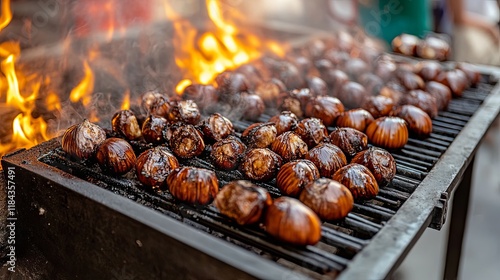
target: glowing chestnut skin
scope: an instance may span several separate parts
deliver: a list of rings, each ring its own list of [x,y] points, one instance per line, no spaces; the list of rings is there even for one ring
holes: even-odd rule
[[[352,195],[355,200],[362,199],[369,199],[373,198],[377,195],[379,191],[379,187],[377,182],[375,178],[368,168],[360,164],[354,163],[345,166],[338,170],[333,176],[333,180],[337,181],[348,188]]]
[[[366,128],[374,119],[370,113],[364,109],[353,109],[344,112],[339,115],[336,120],[336,125],[340,127],[348,127],[356,129],[362,132],[364,132]]]
[[[243,157],[246,150],[246,146],[241,141],[238,137],[231,136],[220,140],[213,144],[212,147],[211,153],[210,155],[213,163],[217,168],[225,170],[231,170],[236,169],[239,165]]]
[[[278,170],[282,163],[281,157],[272,151],[268,149],[257,148],[249,151],[245,154],[239,167],[239,170],[243,173],[245,177],[251,180],[260,181],[266,181],[274,178],[278,171]]]
[[[332,131],[329,137],[330,137],[331,143],[335,145],[340,148],[347,157],[353,157],[355,154],[368,148],[368,137],[363,133],[355,129],[349,128],[337,128]]]
[[[164,147],[159,146],[152,149],[147,150],[138,156],[136,163],[136,174],[138,179],[142,184],[151,188],[154,190],[159,189],[164,189],[166,179],[171,171],[179,167],[179,163],[175,156],[168,151],[169,150]]]
[[[417,37],[413,35],[407,34],[401,34],[393,39],[392,44],[392,48],[394,52],[409,56],[413,56],[416,55],[416,51],[417,47],[420,43],[420,39]]]
[[[270,118],[269,121],[275,124],[277,130],[277,134],[278,136],[284,133],[284,132],[291,131],[295,129],[299,121],[297,116],[293,113],[289,111],[283,111],[278,115],[276,115]]]
[[[249,82],[243,74],[229,71],[225,71],[217,76],[215,79],[217,85],[217,89],[221,95],[230,95],[241,92],[246,92],[249,88]]]
[[[353,209],[354,201],[353,197],[349,189],[340,183],[327,178],[320,178],[308,184],[300,194],[299,200],[314,211],[322,220],[338,220],[344,218]]]
[[[411,133],[419,138],[426,138],[431,134],[432,130],[432,121],[428,114],[419,108],[415,106],[411,105],[404,105],[396,110],[395,116],[399,117],[405,120],[407,124],[408,128]]]
[[[480,82],[481,78],[481,74],[475,66],[471,64],[467,63],[457,63],[456,68],[464,72],[466,75],[470,85],[473,86],[477,85]]]
[[[436,81],[445,85],[450,88],[451,92],[452,92],[453,96],[460,97],[461,97],[463,92],[468,86],[468,80],[467,76],[463,71],[458,69],[453,69],[455,70],[446,71],[441,73],[436,79]]]
[[[198,106],[200,110],[204,110],[209,108],[218,102],[219,96],[215,87],[211,85],[193,84],[186,87],[183,92],[182,97],[185,100],[193,100]]]
[[[341,149],[334,145],[329,143],[321,143],[310,150],[304,158],[314,163],[320,173],[321,176],[331,178],[336,171],[347,164],[347,160],[344,154]]]
[[[333,125],[336,119],[340,113],[344,112],[344,107],[340,100],[334,97],[326,96],[317,96],[309,101],[306,106],[305,111],[305,116],[308,117],[317,118],[321,120],[325,126],[329,126]]]
[[[271,150],[281,156],[284,162],[288,162],[289,161],[303,158],[308,152],[308,147],[306,143],[296,134],[294,132],[288,131],[279,136],[275,139],[271,145]]]
[[[226,184],[218,193],[214,201],[215,206],[220,212],[222,214],[237,222],[238,224],[243,225],[253,224],[259,222],[264,212],[272,204],[272,200],[266,189],[257,186],[249,181],[241,180],[237,180]]]
[[[452,98],[452,94],[450,89],[446,86],[440,83],[433,81],[431,81],[426,84],[425,92],[429,93],[431,95],[436,99],[436,104],[438,108],[438,110],[442,110],[446,109],[448,105]]]
[[[314,147],[321,142],[328,136],[328,132],[326,128],[323,124],[322,121],[316,118],[307,118],[300,121],[294,131],[308,146],[310,148]]]
[[[112,125],[112,130],[117,133],[123,136],[129,140],[134,140],[142,136],[141,129],[139,125],[136,117],[132,111],[128,110],[122,110],[114,114],[111,121]]]
[[[277,175],[276,181],[276,185],[283,195],[284,194],[290,196],[297,197],[306,185],[320,177],[320,175],[318,170],[314,163],[308,160],[301,159],[288,162],[281,167]]]
[[[230,120],[218,113],[214,113],[202,122],[200,126],[202,132],[206,140],[213,141],[218,141],[227,137],[234,134],[234,128],[232,123]]]
[[[432,118],[436,117],[438,114],[438,107],[436,98],[428,93],[424,91],[420,90],[414,90],[407,93],[403,99],[402,102],[403,105],[413,105],[423,110]]]
[[[342,87],[338,93],[338,96],[337,96],[344,105],[349,108],[359,108],[365,101],[368,98],[369,94],[366,90],[361,84],[354,82],[346,82]]]
[[[142,95],[142,106],[148,115],[152,115],[160,117],[167,117],[170,110],[169,98],[165,95],[156,91],[148,91]]]
[[[142,128],[142,134],[146,142],[151,143],[156,145],[160,144],[164,142],[163,131],[167,129],[168,123],[166,119],[158,116],[150,115],[144,122]]]
[[[366,130],[366,134],[369,138],[370,142],[377,146],[388,149],[399,149],[403,147],[407,143],[408,139],[408,130],[405,122],[403,119],[396,117],[383,117],[378,119],[377,119],[368,126]]]
[[[181,201],[197,205],[205,205],[210,203],[216,196],[219,190],[217,178],[215,172],[206,169],[191,167],[181,167],[176,169],[175,169],[167,176],[166,183],[172,196]]]
[[[319,242],[321,235],[321,222],[318,216],[313,211],[298,200],[288,197],[280,197],[275,199],[272,205],[268,207],[264,220],[264,224],[266,232],[278,240],[295,245],[300,246],[313,245]]]
[[[241,134],[241,138],[246,145],[250,148],[265,148],[269,146],[275,140],[277,135],[277,131],[274,123],[269,122],[267,123],[256,123],[251,125]]]
[[[368,168],[378,183],[379,187],[384,187],[388,185],[392,180],[395,177],[397,169],[395,160],[389,152],[383,149],[375,147],[371,147],[364,151],[358,153],[350,162],[360,164]]]
[[[439,63],[435,61],[422,61],[418,63],[416,67],[418,70],[417,69],[417,74],[425,80],[431,81],[436,79],[439,74],[443,71],[443,66]]]
[[[372,96],[368,97],[362,107],[364,109],[370,113],[373,117],[373,118],[377,118],[390,115],[392,113],[394,106],[394,101],[390,98],[380,95],[376,96]]]
[[[200,121],[201,115],[199,109],[196,103],[192,100],[180,100],[182,101],[171,102],[171,108],[168,114],[168,120],[173,123],[178,122],[183,122],[183,123],[196,125]]]
[[[134,151],[130,144],[125,140],[118,138],[109,138],[102,142],[97,150],[96,157],[98,163],[101,169],[105,172],[110,172],[116,175],[122,175],[128,172],[135,166],[136,158]]]
[[[181,158],[189,158],[197,156],[201,154],[205,148],[205,144],[202,137],[201,133],[195,129],[195,127],[191,125],[181,125],[172,129],[172,134],[170,137],[169,145],[175,155]]]
[[[90,158],[94,156],[96,151],[98,147],[106,138],[106,134],[104,130],[97,125],[92,123],[85,119],[82,123],[74,125],[68,128],[63,135],[61,141],[61,145],[63,150],[71,156],[81,160]]]

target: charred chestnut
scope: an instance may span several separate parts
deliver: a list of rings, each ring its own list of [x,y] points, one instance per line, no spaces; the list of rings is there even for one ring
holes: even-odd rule
[[[445,85],[450,88],[451,91],[453,95],[458,97],[462,96],[463,91],[468,87],[468,80],[467,76],[463,71],[458,69],[453,69],[455,70],[446,71],[441,73],[436,79],[436,81]]]
[[[123,136],[129,140],[134,140],[142,136],[141,129],[139,125],[136,117],[132,111],[128,110],[122,110],[116,113],[115,113],[112,119],[112,130],[117,133]]]
[[[99,165],[104,172],[111,172],[112,174],[121,175],[126,173],[132,169],[135,166],[136,158],[134,151],[130,144],[126,141],[122,139],[118,138],[110,138],[102,142],[97,151],[96,156],[97,161]]]
[[[266,148],[275,140],[277,135],[277,131],[274,123],[269,122],[267,123],[256,123],[249,126],[241,135],[243,142],[250,148]]]
[[[190,158],[201,154],[205,148],[205,144],[202,137],[201,133],[195,129],[193,125],[180,125],[180,126],[173,128],[169,143],[173,153],[177,156],[181,158]]]
[[[160,117],[167,117],[170,110],[169,100],[167,96],[156,91],[148,91],[142,95],[142,106],[145,111],[147,115],[152,115]]]
[[[67,129],[62,137],[61,141],[62,149],[71,156],[81,160],[91,158],[95,153],[97,148],[106,138],[106,134],[104,130],[97,125],[92,123],[85,119],[82,123],[78,124],[72,126]]]
[[[391,98],[380,95],[376,96],[371,96],[367,98],[365,102],[362,106],[362,108],[369,112],[374,118],[377,118],[389,115],[391,114],[394,106],[394,102]]]
[[[287,131],[291,131],[295,129],[298,123],[298,119],[296,115],[293,113],[289,111],[283,111],[278,115],[276,115],[270,118],[269,121],[275,124],[277,131],[277,135],[280,135]]]
[[[407,93],[403,99],[401,104],[408,105],[413,105],[423,110],[432,118],[436,117],[438,114],[438,107],[436,98],[428,93],[421,90],[414,90]]]
[[[383,149],[375,147],[370,147],[369,149],[361,152],[357,154],[350,162],[360,164],[368,168],[378,183],[379,187],[384,187],[388,185],[392,180],[395,176],[396,172],[396,163],[394,159],[391,154],[387,151]]]
[[[413,56],[416,55],[416,51],[417,47],[420,43],[420,39],[417,37],[413,35],[407,34],[401,34],[393,39],[392,44],[392,48],[394,52],[409,56]]]
[[[281,197],[274,200],[273,204],[268,209],[265,216],[264,223],[266,232],[278,240],[300,246],[313,245],[320,241],[321,235],[321,222],[317,215],[309,208],[297,200],[289,197]]]
[[[344,218],[352,209],[354,205],[353,197],[349,189],[340,183],[327,178],[321,178],[307,185],[301,193],[299,198],[301,202],[310,208],[323,220],[336,220]]]
[[[309,150],[308,154],[305,157],[305,159],[309,160],[315,164],[319,171],[321,176],[331,178],[334,173],[339,169],[347,164],[346,156],[344,154],[341,149],[334,145],[329,143],[321,143],[313,148]]]
[[[299,122],[294,132],[307,144],[310,149],[315,146],[321,142],[328,136],[328,132],[326,128],[323,124],[322,121],[316,118],[306,118]]]
[[[271,149],[276,153],[281,156],[284,162],[286,162],[302,158],[306,155],[308,151],[308,147],[306,143],[296,134],[290,131],[289,131],[282,134],[275,139],[271,145]]]
[[[354,109],[343,112],[339,115],[336,120],[336,125],[340,127],[348,127],[356,129],[362,132],[364,132],[366,128],[374,119],[372,115],[367,111],[363,109]]]
[[[379,191],[379,187],[377,182],[375,178],[371,172],[368,168],[360,164],[354,163],[345,166],[338,170],[333,176],[333,180],[337,181],[347,187],[350,191],[354,199],[369,199],[373,198],[377,195]]]
[[[215,166],[220,169],[227,170],[232,170],[237,168],[241,161],[243,157],[246,150],[246,146],[238,138],[233,136],[230,136],[226,138],[218,141],[212,145],[211,156],[212,161]]]
[[[150,187],[154,190],[159,189],[163,189],[165,184],[165,180],[172,170],[180,166],[175,156],[170,153],[166,148],[160,146],[147,150],[138,156],[136,163],[136,172],[138,180],[144,185]]]
[[[218,180],[214,172],[206,169],[191,167],[181,167],[173,170],[167,177],[166,182],[169,190],[173,197],[181,201],[198,205],[205,205],[211,202],[216,196],[218,192]]]
[[[272,204],[272,200],[268,192],[263,188],[259,187],[249,181],[241,180],[233,181],[224,186],[217,195],[214,201],[215,205],[223,215],[227,216],[241,225],[245,225],[257,223],[261,218],[262,215],[268,207]]]
[[[167,129],[168,123],[166,119],[158,116],[150,115],[144,122],[142,128],[142,134],[146,142],[151,143],[156,145],[160,144],[164,142],[163,131]]]
[[[396,117],[383,117],[378,119],[377,119],[368,126],[366,130],[366,134],[369,138],[370,142],[377,146],[389,149],[399,149],[403,147],[407,143],[408,139],[408,130],[405,122],[403,119]]]
[[[272,151],[268,149],[257,148],[249,151],[245,154],[240,165],[239,170],[244,174],[247,179],[258,181],[266,181],[271,179],[276,176],[278,170],[282,163],[281,157]]]
[[[218,141],[225,138],[234,133],[234,128],[232,122],[228,119],[218,113],[214,113],[201,123],[200,127],[203,134],[206,139],[212,141]]]
[[[234,72],[227,71],[218,75],[215,79],[219,93],[223,95],[230,95],[241,92],[246,92],[249,88],[249,83],[246,78],[243,74]]]
[[[345,106],[349,108],[358,108],[364,103],[366,99],[370,96],[366,90],[361,84],[354,82],[348,82],[343,85],[338,94],[338,97]]]
[[[284,194],[290,196],[297,197],[306,185],[320,177],[319,171],[312,161],[302,159],[298,160],[291,161],[283,165],[277,175],[276,181],[276,185],[283,195]]]
[[[341,149],[344,154],[348,157],[353,157],[355,154],[368,148],[368,137],[363,133],[355,129],[351,128],[337,128],[332,131],[329,137],[330,137],[331,143],[335,145]]]
[[[334,97],[326,96],[317,96],[309,101],[306,106],[305,111],[305,116],[308,117],[317,118],[321,120],[325,126],[330,126],[334,124],[336,118],[344,111],[344,107],[340,100]]]
[[[183,122],[183,123],[196,125],[199,122],[201,115],[197,105],[194,101],[190,100],[181,100],[183,101],[171,102],[171,108],[168,115],[168,120],[171,122]]]
[[[452,95],[450,89],[446,86],[440,83],[433,81],[431,81],[426,84],[425,92],[426,92],[433,96],[436,100],[436,104],[438,108],[438,110],[442,110],[446,109],[448,105],[452,98]]]
[[[411,133],[415,135],[419,138],[426,138],[431,134],[432,130],[432,121],[428,114],[419,108],[412,105],[403,105],[396,111],[395,115],[405,120],[407,124],[408,128]]]

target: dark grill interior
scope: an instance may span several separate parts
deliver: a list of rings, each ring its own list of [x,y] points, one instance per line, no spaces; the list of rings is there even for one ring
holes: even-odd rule
[[[397,163],[397,175],[389,186],[381,190],[375,199],[356,203],[352,212],[343,220],[335,222],[325,222],[322,227],[322,239],[318,245],[299,248],[279,243],[267,236],[264,231],[256,227],[241,227],[220,215],[212,205],[205,207],[196,207],[178,202],[167,192],[161,194],[144,191],[134,174],[127,174],[124,178],[111,177],[102,173],[96,164],[71,161],[60,148],[56,149],[42,157],[41,161],[115,193],[121,195],[198,229],[237,245],[247,250],[314,277],[335,275],[344,269],[347,264],[370,240],[398,210],[409,197],[459,133],[493,88],[492,84],[482,83],[478,87],[467,89],[461,98],[456,98],[451,101],[447,110],[440,113],[433,121],[433,132],[429,138],[422,140],[411,138],[403,149],[392,153]],[[180,161],[182,165],[188,165],[214,169],[204,153],[203,157]],[[216,170],[221,186],[232,180],[241,179],[242,175],[237,171],[228,172]],[[273,197],[281,196],[273,181],[261,185],[269,190]],[[237,131],[241,132],[251,123],[240,121],[234,123]],[[133,143],[137,153],[149,147],[139,143]],[[270,116],[262,116],[261,121],[267,120]]]

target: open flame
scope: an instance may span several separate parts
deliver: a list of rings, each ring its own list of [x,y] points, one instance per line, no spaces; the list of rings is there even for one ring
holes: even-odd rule
[[[200,34],[197,28],[192,25],[189,21],[180,17],[174,10],[167,0],[165,1],[165,10],[167,17],[173,21],[175,32],[174,41],[176,65],[184,72],[184,79],[177,84],[176,88],[176,92],[180,94],[186,87],[192,83],[199,83],[206,84],[211,83],[218,74],[226,70],[234,69],[239,66],[260,57],[264,51],[269,51],[281,56],[284,56],[284,51],[276,42],[258,37],[252,34],[242,32],[234,25],[224,18],[221,3],[216,0],[206,0],[206,4],[208,15],[214,26],[214,31],[208,31]],[[238,17],[231,11],[230,17]]]
[[[84,106],[88,106],[90,104],[92,96],[92,92],[94,88],[94,80],[95,82],[94,74],[92,70],[87,61],[83,61],[84,76],[80,83],[70,92],[70,101],[74,103],[81,101]]]

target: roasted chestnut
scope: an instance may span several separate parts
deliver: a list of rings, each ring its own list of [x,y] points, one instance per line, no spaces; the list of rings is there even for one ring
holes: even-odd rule
[[[366,128],[374,119],[372,115],[367,111],[363,109],[353,109],[344,112],[339,115],[336,120],[336,125],[340,127],[350,127],[358,130],[364,132]]]
[[[407,124],[409,131],[413,134],[419,138],[426,138],[431,134],[432,130],[432,121],[428,114],[419,108],[415,106],[411,105],[404,105],[396,110],[395,116],[399,117],[405,120]]]
[[[241,180],[233,181],[224,186],[219,192],[215,198],[214,203],[217,209],[224,215],[235,221],[241,225],[245,225],[257,223],[261,218],[262,215],[269,206],[272,205],[272,200],[266,189],[257,186],[249,181]]]
[[[237,168],[241,161],[243,157],[246,150],[246,147],[240,139],[231,135],[226,138],[218,141],[212,145],[211,156],[212,161],[215,166],[220,169],[227,170],[232,170]]]
[[[396,163],[394,159],[391,154],[387,151],[383,149],[375,147],[371,147],[366,150],[358,153],[351,161],[351,163],[355,163],[363,165],[368,168],[378,183],[379,187],[384,187],[388,185],[392,180],[395,176],[396,172]]]
[[[430,81],[435,80],[438,75],[443,71],[443,66],[439,63],[435,61],[420,61],[416,66],[418,75],[424,79],[425,80]]]
[[[152,149],[147,150],[138,156],[136,163],[136,172],[138,180],[144,185],[150,187],[154,190],[164,188],[165,181],[169,173],[175,168],[179,167],[179,163],[175,156],[170,153],[165,147],[158,146]]]
[[[192,100],[198,105],[200,110],[205,110],[216,104],[217,104],[219,97],[217,91],[214,86],[211,85],[193,84],[186,87],[183,92],[182,97],[185,100]]]
[[[323,124],[322,121],[316,118],[306,118],[299,122],[294,132],[307,144],[310,149],[315,146],[321,142],[328,136],[328,132],[326,128]]]
[[[344,218],[353,209],[354,203],[353,196],[347,187],[336,181],[326,178],[320,178],[307,185],[301,193],[299,198],[301,202],[310,208],[323,220],[336,220]]]
[[[250,64],[244,64],[235,70],[236,72],[244,75],[249,83],[248,86],[254,90],[254,86],[258,85],[262,82],[264,78],[262,74],[258,68],[254,65]]]
[[[321,239],[321,222],[318,216],[309,208],[297,200],[289,197],[279,197],[273,201],[272,205],[268,207],[264,220],[264,224],[266,232],[278,240],[299,246],[314,245]]]
[[[165,95],[156,91],[148,91],[142,95],[142,106],[145,111],[147,115],[152,115],[160,117],[167,117],[170,110],[169,98]]]
[[[271,179],[276,176],[278,170],[282,163],[281,157],[272,151],[266,148],[257,148],[249,151],[245,154],[239,167],[239,170],[243,173],[246,178],[257,181],[266,181]]]
[[[470,85],[473,86],[477,85],[480,82],[481,78],[481,74],[477,68],[473,65],[468,63],[457,63],[456,68],[464,72],[466,75],[468,79]]]
[[[370,73],[365,73],[358,78],[358,82],[363,86],[364,86],[368,93],[373,95],[377,95],[378,94],[385,83],[384,82],[381,78],[374,74]]]
[[[369,95],[365,88],[360,84],[355,82],[346,82],[342,87],[338,93],[338,96],[337,96],[344,105],[349,108],[359,108],[365,101]]]
[[[324,96],[328,94],[328,87],[325,81],[318,77],[314,76],[306,79],[307,85],[307,86],[311,91],[314,96]]]
[[[366,134],[371,143],[380,147],[391,149],[399,149],[403,147],[407,143],[408,139],[408,130],[405,122],[403,119],[396,117],[384,117],[377,119],[368,126],[366,130]]]
[[[305,85],[304,79],[299,70],[295,65],[290,62],[286,61],[280,61],[273,64],[271,68],[273,73],[273,76],[283,82],[289,90],[301,88]]]
[[[214,141],[218,141],[225,138],[234,133],[234,128],[232,122],[228,119],[218,113],[214,113],[202,122],[200,126],[202,132],[206,140]]]
[[[412,90],[407,93],[404,97],[402,101],[402,105],[413,105],[420,108],[424,111],[432,118],[436,117],[438,114],[438,107],[436,98],[428,93],[424,91],[420,90]]]
[[[97,150],[96,157],[98,163],[101,169],[105,172],[111,172],[112,174],[121,175],[126,173],[132,169],[135,166],[136,158],[134,151],[131,145],[126,141],[122,139],[118,138],[109,138],[102,142]]]
[[[417,46],[416,52],[418,56],[425,59],[429,59],[442,61],[447,60],[450,52],[450,45],[445,40],[435,37],[429,36],[420,42]]]
[[[173,197],[181,201],[198,205],[205,205],[211,202],[216,196],[219,190],[218,181],[215,172],[206,169],[191,167],[181,167],[173,170],[167,177],[166,182],[169,190]]]
[[[301,159],[297,160],[291,161],[283,165],[277,175],[276,181],[276,185],[282,194],[297,197],[305,186],[311,182],[321,177],[317,168],[314,163],[308,160]]]
[[[367,98],[365,102],[362,106],[362,108],[369,112],[374,118],[377,118],[389,115],[391,114],[394,106],[394,102],[391,98],[380,95],[376,96],[371,96]]]
[[[352,58],[347,61],[344,66],[345,72],[354,80],[358,79],[361,75],[370,71],[370,68],[368,64],[361,59],[357,58]]]
[[[322,121],[325,126],[329,126],[333,125],[338,115],[344,111],[344,107],[340,100],[334,97],[328,96],[318,96],[311,99],[307,104],[304,112],[306,117],[318,118]]]
[[[168,123],[166,119],[158,116],[150,115],[144,122],[142,128],[142,134],[146,142],[151,143],[156,145],[160,144],[164,142],[163,131],[167,129]]]
[[[433,81],[431,81],[426,84],[425,92],[426,92],[433,96],[436,100],[436,104],[438,108],[438,110],[442,110],[446,109],[448,105],[452,98],[452,95],[450,89],[446,86],[440,83]]]
[[[289,111],[291,112],[299,118],[303,116],[302,104],[301,106],[300,100],[294,97],[290,96],[290,94],[285,92],[284,92],[280,94],[278,101],[278,108],[283,111]]]
[[[467,76],[463,71],[458,69],[453,69],[455,70],[446,71],[441,73],[436,79],[436,81],[445,85],[450,88],[451,92],[452,92],[453,96],[459,97],[462,96],[463,91],[468,87],[468,80]]]
[[[82,123],[74,125],[68,128],[63,135],[61,141],[62,149],[71,156],[81,160],[91,158],[95,153],[97,148],[106,138],[106,134],[104,130],[97,125],[92,123],[85,119]]]
[[[241,99],[240,100],[240,105],[242,110],[243,116],[244,119],[254,121],[258,119],[264,111],[265,109],[265,105],[261,97],[255,94],[249,94],[245,92],[240,94]]]
[[[171,108],[168,114],[168,120],[173,123],[178,122],[183,122],[183,123],[196,125],[199,122],[201,115],[197,105],[193,100],[183,100],[175,102],[171,102]]]
[[[420,39],[417,37],[413,35],[407,34],[401,34],[393,39],[392,44],[392,48],[394,52],[409,56],[413,56],[416,55],[416,51],[417,47],[420,43]]]
[[[333,176],[333,180],[337,181],[347,187],[350,191],[354,199],[369,199],[373,198],[377,195],[379,191],[379,187],[377,182],[375,178],[371,172],[368,168],[360,164],[352,163],[339,169]]]
[[[344,154],[341,149],[334,145],[329,143],[321,143],[310,150],[305,157],[305,159],[309,160],[315,164],[319,171],[321,176],[331,178],[334,173],[339,169],[347,164],[346,156]]]
[[[398,70],[397,72],[396,70],[397,78],[398,76],[400,82],[407,90],[411,90],[422,89],[425,87],[425,83],[423,79],[421,77],[414,73],[407,70]]]
[[[387,81],[393,78],[394,76],[394,72],[396,71],[397,67],[396,63],[394,61],[390,60],[379,60],[375,66],[374,69],[374,74],[381,78],[382,80]]]
[[[298,117],[293,113],[289,111],[282,111],[279,115],[275,115],[268,120],[276,125],[277,135],[280,135],[287,131],[290,131],[295,129],[298,123]]]
[[[349,78],[347,74],[344,72],[340,70],[336,69],[330,69],[326,71],[321,73],[321,75],[322,79],[326,82],[330,89],[330,93],[329,95],[336,97],[343,86],[348,82],[349,82]]]
[[[123,136],[129,140],[134,140],[142,136],[141,129],[139,125],[136,117],[132,111],[128,110],[122,110],[116,113],[115,113],[112,119],[112,130],[117,133]]]
[[[368,148],[368,137],[364,133],[352,128],[337,128],[332,131],[329,137],[330,137],[331,143],[335,145],[341,149],[344,154],[348,157],[353,157],[355,154]]]
[[[205,149],[205,144],[202,137],[201,133],[197,130],[191,125],[183,125],[173,128],[169,143],[173,153],[177,156],[181,158],[189,158],[200,155]]]
[[[284,162],[286,162],[302,158],[307,154],[308,150],[308,146],[298,135],[291,131],[287,131],[276,138],[271,145],[271,149],[276,153],[281,156]]]
[[[267,123],[255,123],[251,125],[241,134],[241,138],[246,145],[250,148],[266,148],[275,140],[277,135],[277,131],[274,123],[269,122]]]
[[[249,87],[249,82],[243,74],[229,71],[225,71],[217,76],[215,79],[219,93],[223,95],[231,95],[236,93],[243,92],[247,91]]]
[[[306,105],[314,96],[311,90],[307,88],[302,88],[300,89],[295,89],[290,91],[289,94],[291,96],[299,100],[301,105],[301,107],[304,111]]]
[[[276,102],[278,98],[281,91],[280,87],[276,84],[272,82],[263,82],[258,85],[255,90],[255,94],[261,97],[266,106],[271,107],[276,107]]]

